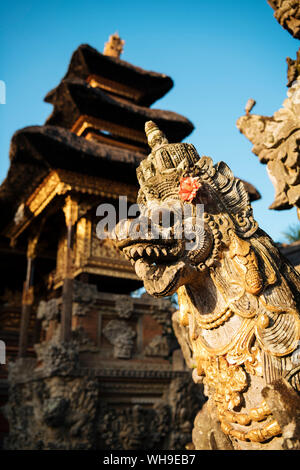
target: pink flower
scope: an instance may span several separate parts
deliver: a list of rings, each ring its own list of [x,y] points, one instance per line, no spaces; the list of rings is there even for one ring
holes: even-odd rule
[[[198,191],[201,187],[201,184],[198,177],[185,177],[180,179],[180,187],[179,194],[180,198],[182,201],[193,202],[196,197]]]

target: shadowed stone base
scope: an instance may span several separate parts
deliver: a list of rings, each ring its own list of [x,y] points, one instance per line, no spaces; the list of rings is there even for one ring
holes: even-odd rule
[[[193,442],[196,450],[234,450],[231,442],[229,438],[222,432],[218,418],[217,411],[214,405],[210,402],[206,402],[199,413],[197,415],[195,419],[193,432],[192,434],[193,438]]]
[[[81,365],[78,339],[67,343],[51,342],[37,348],[38,360],[26,358],[18,360],[10,365],[9,380],[9,400],[4,410],[10,425],[10,432],[4,443],[4,448],[11,450],[43,450],[52,449],[75,450],[87,449],[110,450],[139,450],[172,449],[184,450],[186,445],[191,442],[192,422],[204,400],[201,386],[192,383],[189,372],[156,370],[109,370],[86,368]]]

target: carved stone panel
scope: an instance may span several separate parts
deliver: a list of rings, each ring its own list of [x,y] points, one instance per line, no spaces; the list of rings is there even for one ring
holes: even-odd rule
[[[131,357],[134,345],[134,338],[136,337],[136,333],[125,321],[119,320],[111,320],[105,327],[103,330],[104,335],[114,347],[114,357],[121,359],[130,359]]]

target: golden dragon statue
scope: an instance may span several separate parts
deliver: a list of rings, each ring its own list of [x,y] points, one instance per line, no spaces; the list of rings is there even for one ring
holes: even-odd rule
[[[300,336],[300,275],[280,253],[273,241],[258,225],[253,216],[249,198],[242,181],[235,177],[229,167],[223,161],[214,165],[211,157],[200,157],[192,144],[184,143],[171,144],[154,122],[150,121],[144,125],[151,153],[138,167],[137,175],[140,186],[137,203],[141,209],[140,217],[122,220],[116,226],[114,234],[116,244],[131,261],[147,292],[155,297],[170,296],[177,292],[179,307],[173,318],[174,329],[188,366],[193,369],[192,378],[197,383],[204,383],[208,400],[195,419],[193,435],[195,449],[267,449],[300,448],[299,426],[295,425],[292,431],[286,431],[281,423],[286,411],[281,402],[272,408],[266,397],[266,387],[278,383],[281,396],[297,408],[299,403],[297,394],[300,390],[300,356],[298,347]],[[300,411],[294,410],[294,417]]]

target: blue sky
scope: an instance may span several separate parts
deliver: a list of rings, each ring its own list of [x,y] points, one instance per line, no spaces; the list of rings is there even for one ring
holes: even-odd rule
[[[51,105],[44,103],[43,98],[49,90],[56,86],[66,71],[72,52],[82,43],[87,43],[101,51],[110,34],[117,31],[126,42],[123,59],[141,67],[170,75],[175,83],[175,88],[153,106],[159,108],[172,110],[187,116],[194,124],[196,129],[187,140],[195,145],[200,154],[210,155],[215,161],[224,160],[232,169],[236,175],[254,184],[262,194],[262,200],[253,204],[254,214],[260,225],[277,241],[284,240],[282,233],[291,224],[297,224],[296,210],[272,211],[267,208],[273,201],[274,191],[265,168],[251,152],[251,144],[236,128],[236,119],[244,113],[244,106],[250,96],[258,102],[253,112],[271,116],[281,105],[286,95],[286,56],[294,58],[300,44],[281,27],[273,17],[273,11],[265,0],[252,0],[248,2],[240,0],[186,0],[118,1],[86,0],[40,1],[32,0],[22,1],[16,0],[1,5],[0,39],[2,45],[0,55],[0,79],[5,81],[7,89],[6,104],[0,106],[0,181],[5,177],[9,162],[8,158],[10,139],[16,130],[26,126],[43,124],[51,110]]]

